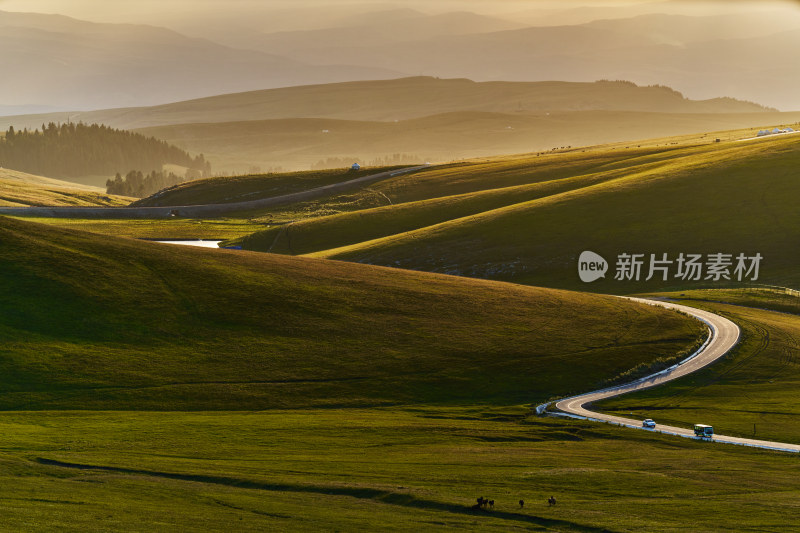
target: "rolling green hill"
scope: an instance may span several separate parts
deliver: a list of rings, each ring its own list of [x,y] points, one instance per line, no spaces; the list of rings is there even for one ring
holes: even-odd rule
[[[524,202],[578,189],[627,176],[633,172],[656,168],[678,157],[705,151],[705,146],[684,147],[680,150],[655,147],[615,149],[607,146],[588,150],[579,149],[573,152],[469,161],[432,168],[423,172],[400,176],[374,185],[355,199],[364,201],[370,192],[384,197],[384,206],[371,209],[356,209],[328,216],[313,216],[257,232],[250,236],[230,243],[255,251],[269,251],[297,255],[323,251],[402,233]],[[338,208],[333,198],[320,204]]]
[[[262,174],[208,178],[186,182],[169,188],[149,197],[137,201],[132,205],[145,207],[154,206],[174,206],[233,203],[268,198],[304,191],[394,169],[396,167],[382,167],[380,168],[364,168],[359,170],[345,169],[336,169],[276,174]]]
[[[192,249],[99,236],[0,218],[0,277],[0,338],[4,346],[0,360],[0,405],[5,409],[127,409],[154,410],[229,409],[431,403],[525,403],[591,387],[641,362],[691,348],[703,330],[699,323],[674,313],[603,296],[524,287],[305,258]]]
[[[34,175],[12,170],[0,168],[0,206],[122,206],[127,205],[134,199],[118,196],[105,194],[104,190],[99,188]]]
[[[615,261],[619,253],[668,254],[675,260],[680,253],[762,254],[764,258],[758,282],[797,287],[795,242],[800,221],[793,203],[799,188],[796,170],[800,157],[800,137],[792,135],[746,142],[728,142],[664,149],[659,157],[631,149],[614,166],[609,179],[545,197],[516,203],[408,231],[400,224],[396,234],[315,254],[319,256],[413,269],[499,279],[539,285],[616,292],[639,292],[656,288],[687,288],[686,282],[656,278],[647,283],[614,281]],[[577,276],[577,256],[584,250],[596,251],[610,261],[610,275],[590,285],[581,284]],[[352,223],[350,229],[340,227],[338,235],[329,242],[335,244],[348,239],[347,232],[359,232]],[[491,173],[485,166],[473,174],[489,188]],[[384,212],[364,213],[378,220]],[[317,222],[320,233],[328,230],[323,222]],[[628,165],[626,171],[618,172],[621,161]],[[703,280],[687,284],[696,287],[707,283]],[[471,168],[465,166],[464,173],[469,177]],[[530,165],[536,168],[536,159],[529,159]],[[369,225],[369,217],[358,223]],[[594,172],[605,172],[601,165]]]
[[[370,209],[363,209],[326,216],[309,218],[259,231],[247,236],[228,243],[250,250],[299,255],[364,242],[437,224],[532,199],[541,198],[608,180],[611,176],[596,174],[572,178],[554,179],[538,183],[505,187],[476,192],[394,204]],[[465,166],[456,166],[450,169],[428,171],[416,183],[464,171]],[[420,194],[412,187],[402,189],[396,183],[392,185],[405,192]]]

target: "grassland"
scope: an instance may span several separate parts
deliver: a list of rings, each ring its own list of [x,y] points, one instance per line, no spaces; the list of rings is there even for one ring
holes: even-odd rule
[[[248,409],[325,406],[363,406],[401,403],[528,402],[587,388],[651,358],[655,359],[691,345],[703,330],[698,323],[676,314],[610,298],[303,258],[182,248],[111,238],[3,219],[2,228],[0,335],[5,348],[0,363],[0,407],[7,409]],[[583,369],[579,375],[571,371],[577,364]]]
[[[194,219],[180,217],[168,219],[142,219],[52,218],[19,216],[17,219],[106,235],[145,239],[194,239],[231,240],[243,237],[266,228],[280,228],[284,224],[299,219],[321,216],[346,210],[356,210],[385,203],[385,197],[368,187],[351,193],[337,194],[318,200],[310,200],[271,210],[267,213],[262,210],[237,212],[234,217]],[[165,190],[148,198],[129,203],[134,206],[194,205],[212,203],[227,203],[260,199],[307,190],[393,169],[398,167],[378,167],[355,171],[347,169],[289,173],[251,175],[194,180]]]
[[[665,532],[722,530],[784,532],[792,529],[800,516],[795,470],[797,458],[787,454],[712,445],[589,423],[527,418],[519,407],[420,407],[413,409],[339,409],[225,413],[25,412],[0,414],[4,443],[0,489],[5,528],[10,530],[121,531],[422,531],[642,531]],[[495,510],[484,512],[468,510],[479,495],[495,499]],[[544,500],[554,494],[559,502],[550,509]]]
[[[381,167],[377,168],[363,168],[359,170],[345,169],[336,169],[276,174],[262,174],[227,177],[217,177],[191,181],[170,188],[150,197],[138,201],[133,205],[142,207],[217,204],[233,203],[275,197],[339,183],[361,177],[396,169],[402,167]]]
[[[502,531],[531,528],[559,531],[678,531],[690,520],[694,531],[745,528],[777,532],[792,526],[798,515],[791,456],[732,448],[723,448],[595,425],[526,418],[526,408],[497,406],[435,407],[421,405],[414,408],[354,410],[339,409],[232,413],[8,413],[0,418],[10,452],[4,459],[6,523],[18,529],[55,527],[71,530],[128,530],[133,523],[148,530],[223,530],[235,522],[237,530],[365,530],[473,529]],[[473,513],[467,509],[476,495],[486,495],[498,501],[493,513]],[[547,508],[543,500],[554,493],[561,503],[554,509]],[[528,502],[522,510],[514,503],[521,497]]]
[[[108,195],[101,189],[25,173],[7,169],[0,168],[0,206],[121,206],[128,205],[134,199],[112,195]]]
[[[136,222],[132,221],[109,222],[53,220],[43,222],[115,235],[149,238],[193,238],[238,239],[255,232],[244,244],[247,249],[288,253],[344,254],[363,248],[380,248],[404,237],[407,242],[427,242],[427,231],[451,235],[462,224],[465,232],[474,223],[483,226],[483,220],[508,217],[509,228],[497,227],[501,238],[511,238],[509,245],[494,255],[503,260],[486,268],[476,265],[465,271],[459,263],[481,258],[457,256],[444,269],[442,264],[424,264],[414,251],[406,264],[414,268],[493,277],[506,276],[513,281],[530,282],[503,254],[530,262],[530,242],[513,242],[536,232],[517,219],[522,209],[539,213],[543,205],[559,203],[572,225],[585,216],[582,203],[619,188],[650,187],[636,200],[668,210],[661,197],[665,180],[657,184],[653,177],[669,178],[686,186],[696,171],[699,178],[690,194],[697,201],[709,195],[712,202],[719,196],[715,189],[729,186],[724,173],[730,164],[742,175],[725,199],[736,202],[765,183],[769,190],[775,181],[785,194],[793,194],[789,168],[770,168],[776,152],[784,151],[785,164],[791,166],[792,137],[772,138],[749,142],[733,142],[754,134],[753,130],[735,130],[671,137],[512,156],[484,158],[436,166],[424,172],[400,176],[350,192],[276,208],[236,213],[231,219]],[[142,202],[149,205],[226,202],[285,193],[351,178],[355,173],[333,170],[326,171],[244,176],[193,181]],[[782,208],[780,202],[774,205],[756,204],[748,208],[763,220]],[[557,258],[569,267],[558,286],[576,288],[571,259]],[[709,228],[725,224],[719,204],[713,208],[719,215]],[[624,193],[614,205],[626,209],[625,202],[634,200]],[[552,277],[549,273],[530,283],[549,285]],[[630,212],[649,212],[649,208],[638,204]],[[628,287],[614,286],[603,290],[617,292]],[[573,204],[580,217],[569,216]],[[716,161],[724,161],[726,166],[713,167]],[[632,293],[648,287],[630,287]],[[480,237],[494,242],[493,234]],[[684,217],[688,214],[684,212],[669,217]],[[683,200],[675,197],[673,206]]]
[[[593,250],[610,260],[612,271],[618,253],[668,253],[674,258],[680,253],[760,253],[765,257],[759,282],[794,287],[798,285],[796,265],[800,259],[792,247],[800,222],[792,203],[799,190],[795,170],[800,159],[800,139],[797,135],[749,142],[724,142],[701,145],[668,147],[655,156],[640,149],[630,149],[608,170],[596,167],[592,173],[612,171],[622,174],[595,184],[352,245],[316,253],[317,256],[421,270],[508,280],[536,285],[587,289],[576,276],[577,256],[584,250]],[[674,280],[633,283],[617,282],[611,276],[590,286],[593,291],[628,292],[690,288]],[[484,170],[471,175],[491,189],[492,175]],[[347,238],[345,227],[338,238],[340,243]],[[533,169],[538,166],[535,159],[527,160]],[[366,218],[359,223],[370,224]]]
[[[800,518],[794,456],[730,446],[723,447],[596,424],[530,417],[530,403],[593,388],[642,362],[668,356],[694,343],[701,330],[695,322],[668,312],[602,296],[301,257],[186,249],[106,237],[0,218],[0,409],[0,430],[5,435],[0,488],[5,527],[11,530],[284,531],[468,530],[647,531],[791,530]],[[247,219],[151,222],[57,221],[109,233],[207,232],[244,232],[260,221],[301,216],[288,233],[308,249],[346,238],[386,240],[369,232],[442,238],[438,253],[454,258],[520,257],[538,266],[556,246],[582,246],[581,232],[659,252],[662,245],[736,246],[736,250],[765,254],[764,280],[793,279],[793,251],[785,246],[797,224],[790,206],[798,142],[788,138],[755,142],[606,148],[568,153],[467,162],[373,185],[340,205],[324,200]],[[684,288],[668,295],[726,314],[744,326],[745,340],[732,356],[697,375],[642,395],[624,397],[602,407],[686,426],[697,421],[713,423],[719,432],[759,437],[796,442],[796,353],[799,317],[745,306],[792,311],[800,307],[793,291],[742,289],[717,290]],[[497,501],[491,513],[468,510],[480,494]],[[449,241],[459,223],[472,228],[476,241]],[[394,206],[363,210],[365,199],[379,196]],[[508,236],[493,249],[483,249],[494,231]],[[705,212],[700,193],[714,210],[733,204],[735,211]],[[678,216],[679,232],[664,224],[664,215]],[[332,206],[344,213],[312,219]],[[537,279],[558,285],[560,278],[549,274]],[[550,494],[559,498],[555,509],[544,504]],[[574,275],[574,259],[565,260],[567,275]],[[528,241],[545,242],[531,254]]]
[[[19,221],[32,222],[67,229],[72,229],[117,237],[125,237],[137,239],[170,240],[192,240],[196,239],[215,240],[234,239],[249,235],[254,231],[270,227],[269,223],[243,218],[195,219],[174,218],[168,219],[89,219],[16,217]]]
[[[543,183],[535,183],[445,197],[396,204],[369,209],[362,209],[321,217],[309,217],[257,232],[249,236],[227,243],[241,246],[245,249],[297,255],[350,245],[430,226],[528,200],[542,198],[612,178],[605,176],[592,175],[584,177],[550,180]],[[428,178],[442,173],[435,171],[424,175]],[[382,193],[388,201],[392,202],[391,198]]]
[[[637,170],[646,170],[675,158],[676,149],[627,147],[619,153],[609,149],[565,153],[477,160],[436,167],[426,171],[399,177],[372,185],[367,194],[363,193],[344,207],[329,199],[319,203],[339,212],[328,216],[308,216],[291,219],[291,226],[280,226],[261,231],[232,243],[250,250],[297,254],[312,253],[386,237],[489,211],[586,187],[624,177]],[[383,204],[378,208],[358,209],[360,202],[375,198],[376,194],[383,198]],[[689,153],[705,149],[693,147]]]

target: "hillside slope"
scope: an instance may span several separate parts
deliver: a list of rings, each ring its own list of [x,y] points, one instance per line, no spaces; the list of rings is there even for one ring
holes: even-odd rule
[[[127,205],[134,199],[118,196],[105,194],[104,189],[34,175],[7,169],[0,168],[0,206],[120,206]]]
[[[621,254],[668,254],[674,262],[681,253],[763,255],[758,283],[799,285],[795,264],[800,260],[794,246],[800,224],[794,202],[799,192],[796,170],[800,157],[800,137],[794,135],[746,142],[714,143],[698,147],[667,149],[668,158],[637,166],[636,149],[630,153],[629,172],[613,179],[536,200],[530,200],[398,234],[317,254],[323,257],[470,276],[510,280],[538,285],[615,292],[708,285],[705,275],[698,282],[675,279],[677,264],[672,264],[672,274],[665,282],[660,273],[647,283],[647,261],[640,282],[614,281],[616,258]],[[577,258],[585,249],[601,254],[610,263],[610,274],[588,286],[577,277]],[[482,175],[488,182],[492,175]]]
[[[186,182],[163,190],[149,197],[136,201],[134,206],[147,207],[237,203],[281,196],[331,185],[391,170],[396,167],[380,167],[382,168],[346,169],[336,169],[278,174],[254,174],[238,176],[206,178]]]
[[[0,390],[3,409],[256,409],[282,407],[475,402],[525,403],[589,387],[639,363],[689,349],[703,329],[698,323],[681,315],[608,297],[541,289],[311,259],[194,249],[116,239],[4,219],[0,219],[0,296]]]

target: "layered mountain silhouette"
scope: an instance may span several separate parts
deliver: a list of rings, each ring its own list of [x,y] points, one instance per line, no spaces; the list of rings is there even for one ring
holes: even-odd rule
[[[204,39],[190,38],[170,30],[151,26],[89,23],[62,16],[0,12],[0,72],[4,73],[5,82],[0,85],[0,102],[4,105],[27,106],[28,111],[44,106],[73,110],[153,104],[245,90],[357,79],[379,79],[395,77],[401,74],[385,68],[331,65],[317,66],[277,55],[251,50],[234,49]]]
[[[646,8],[660,12],[642,14],[643,6],[628,9],[594,7],[580,18],[568,9],[502,18],[464,12],[426,14],[410,9],[373,10],[336,18],[330,8],[314,18],[313,28],[279,30],[281,20],[292,29],[291,16],[278,16],[261,31],[221,20],[216,31],[196,32],[210,38],[190,37],[172,30],[146,25],[92,23],[56,15],[0,12],[0,67],[14,82],[0,85],[0,112],[34,111],[48,105],[65,111],[149,105],[250,90],[347,81],[396,78],[421,75],[489,81],[562,81],[629,80],[641,85],[668,85],[695,99],[728,96],[786,110],[800,110],[795,88],[800,81],[795,52],[800,45],[800,10],[779,13],[735,10],[714,16],[675,14],[674,2],[660,2]],[[578,19],[585,22],[553,25]]]

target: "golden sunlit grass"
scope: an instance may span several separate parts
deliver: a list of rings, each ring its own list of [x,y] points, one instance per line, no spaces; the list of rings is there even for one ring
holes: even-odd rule
[[[102,189],[25,173],[7,169],[0,168],[0,206],[37,206],[41,205],[54,206],[122,206],[127,205],[134,199],[105,194]]]
[[[610,260],[622,252],[637,253],[749,253],[760,252],[765,258],[761,281],[782,285],[796,286],[796,265],[800,259],[786,242],[791,242],[800,224],[793,202],[800,187],[795,170],[800,159],[800,140],[796,135],[750,142],[713,143],[703,146],[665,150],[660,160],[628,153],[628,174],[572,190],[340,248],[317,252],[316,256],[481,277],[500,278],[538,285],[583,288],[575,273],[577,257],[584,250],[593,250]],[[592,284],[591,290],[616,292],[659,287],[675,287],[678,283],[653,281],[649,285],[614,282],[610,277]],[[476,174],[484,184],[491,183],[492,173],[486,171]]]

